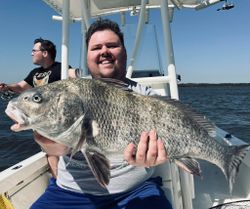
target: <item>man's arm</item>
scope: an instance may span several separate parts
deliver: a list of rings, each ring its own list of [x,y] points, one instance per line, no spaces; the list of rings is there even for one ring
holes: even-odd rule
[[[68,153],[69,149],[68,147],[57,143],[41,135],[35,131],[34,131],[33,135],[36,142],[39,144],[43,151],[47,153],[47,159],[50,167],[50,171],[51,171],[53,177],[56,178],[58,173],[58,166],[59,156],[61,156],[66,153]]]
[[[16,93],[20,93],[24,91],[25,90],[32,88],[33,87],[29,85],[26,81],[23,80],[19,82],[14,84],[10,84],[0,83],[0,91],[2,91],[2,92],[10,90]]]
[[[59,157],[57,156],[52,155],[48,155],[47,158],[50,168],[51,173],[54,178],[57,178],[58,171],[58,167]]]

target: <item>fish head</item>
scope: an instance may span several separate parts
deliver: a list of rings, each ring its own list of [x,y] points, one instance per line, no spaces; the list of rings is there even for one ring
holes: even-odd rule
[[[43,98],[39,91],[29,90],[21,94],[17,97],[9,101],[9,102],[5,111],[8,116],[14,121],[16,122],[15,124],[11,126],[11,130],[18,132],[24,130],[32,129],[34,124],[36,123],[43,114],[42,109],[42,104],[44,103]]]
[[[67,89],[57,88],[48,88],[51,86],[47,85],[28,90],[24,92],[17,97],[9,101],[8,105],[5,112],[16,123],[10,127],[12,131],[18,132],[24,130],[32,129],[36,131],[43,136],[53,140],[57,142],[65,144],[65,143],[69,146],[73,143],[68,140],[69,135],[76,136],[76,134],[80,135],[80,133],[72,133],[75,131],[79,132],[79,128],[76,128],[83,122],[78,119],[83,118],[84,112],[82,102],[78,95]]]

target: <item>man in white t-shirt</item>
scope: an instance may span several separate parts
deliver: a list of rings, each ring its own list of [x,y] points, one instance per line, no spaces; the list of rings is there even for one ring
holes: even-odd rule
[[[129,144],[124,152],[124,156],[115,156],[110,159],[111,165],[111,175],[109,185],[105,188],[99,185],[89,167],[82,153],[78,151],[70,160],[70,155],[61,156],[58,165],[58,174],[56,179],[52,178],[48,187],[44,194],[33,204],[32,209],[52,208],[87,209],[137,209],[141,208],[146,209],[172,209],[161,188],[161,177],[152,178],[156,166],[167,161],[167,155],[162,141],[157,139],[157,133],[154,130],[141,133],[140,143],[135,151],[135,144]],[[118,79],[128,84],[128,87],[137,92],[146,95],[150,95],[154,94],[151,88],[144,87],[126,78],[126,65],[127,55],[122,34],[118,25],[110,20],[104,20],[100,19],[93,23],[88,30],[86,36],[88,68],[93,78],[111,78]],[[47,152],[56,152],[60,156],[60,151],[66,148],[64,145],[58,144],[35,133],[35,139],[43,148]],[[128,162],[125,166],[124,159]]]

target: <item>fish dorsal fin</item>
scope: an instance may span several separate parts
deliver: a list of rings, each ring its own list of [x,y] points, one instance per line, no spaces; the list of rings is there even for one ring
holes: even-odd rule
[[[177,101],[178,103],[178,100],[171,99],[169,96],[153,95],[149,96],[152,97],[162,101],[171,102]]]
[[[102,187],[107,188],[105,187],[109,184],[110,176],[110,165],[109,160],[105,157],[106,156],[99,151],[99,150],[91,148],[87,148],[81,150],[86,159],[87,162],[91,170],[97,181]]]
[[[99,78],[95,79],[98,80],[108,84],[112,85],[125,91],[127,91],[131,92],[133,91],[129,88],[127,87],[130,86],[126,83],[120,80],[109,78]]]
[[[214,123],[209,120],[206,116],[201,114],[202,113],[197,113],[197,112],[193,110],[194,109],[188,106],[184,106],[184,111],[191,116],[193,120],[197,122],[200,126],[204,128],[211,137],[216,137],[216,127]]]
[[[198,123],[202,128],[204,128],[211,137],[216,137],[216,127],[214,123],[212,122],[205,116],[200,113],[196,112],[191,106],[184,104],[178,100],[172,99],[166,96],[155,96],[155,95],[151,97],[153,97],[159,100],[161,100],[173,105],[174,106],[180,109],[194,121]]]

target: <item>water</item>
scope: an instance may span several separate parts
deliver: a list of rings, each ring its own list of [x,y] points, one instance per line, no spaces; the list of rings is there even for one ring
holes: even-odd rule
[[[181,101],[192,106],[192,108],[206,116],[212,121],[219,127],[241,139],[245,141],[250,143],[250,85],[242,86],[229,85],[227,86],[209,86],[201,87],[203,86],[193,87],[184,87],[180,88],[180,97]]]
[[[7,105],[7,102],[0,99],[0,171],[1,171],[19,162],[20,161],[25,159],[41,150],[37,144],[34,141],[32,137],[32,132],[30,131],[25,131],[17,133],[14,132],[10,130],[10,126],[14,123],[8,118],[4,111]]]
[[[211,120],[216,123],[217,126],[250,143],[250,86],[232,86],[207,86],[185,87],[180,87],[180,98],[182,102],[191,105],[193,109],[207,116]],[[40,151],[39,146],[34,141],[32,137],[32,132],[28,131],[16,133],[12,132],[9,128],[13,123],[6,115],[4,112],[7,102],[0,100],[0,171]]]

